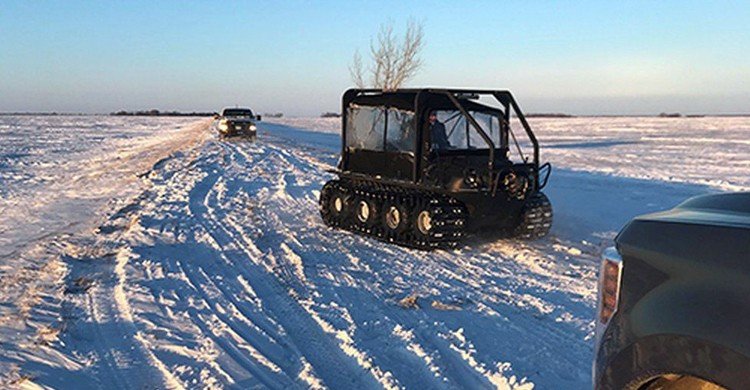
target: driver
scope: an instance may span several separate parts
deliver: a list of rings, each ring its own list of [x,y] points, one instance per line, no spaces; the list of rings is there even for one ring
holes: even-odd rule
[[[437,115],[436,111],[431,111],[428,118],[430,131],[432,142],[432,149],[448,149],[450,146],[447,135],[445,125],[437,120]]]

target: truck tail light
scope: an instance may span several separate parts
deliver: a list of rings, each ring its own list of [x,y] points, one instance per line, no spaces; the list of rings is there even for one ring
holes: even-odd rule
[[[606,325],[617,310],[619,298],[622,270],[622,259],[616,248],[610,247],[605,250],[602,256],[602,262],[599,277],[598,318],[601,324]]]

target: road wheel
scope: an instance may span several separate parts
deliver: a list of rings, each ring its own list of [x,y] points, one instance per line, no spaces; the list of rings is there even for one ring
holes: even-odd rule
[[[425,197],[417,200],[416,210],[412,219],[411,224],[413,234],[416,240],[415,245],[425,248],[429,248],[434,235],[435,225],[433,209],[429,199]]]
[[[329,226],[336,227],[341,226],[346,219],[349,209],[348,197],[345,190],[340,185],[338,181],[334,180],[326,183],[321,191],[319,202],[321,216],[325,224]]]
[[[357,221],[360,225],[368,226],[372,226],[376,220],[377,210],[377,205],[371,200],[362,197],[357,199],[355,203],[355,210],[354,214]]]
[[[430,210],[421,210],[417,215],[415,224],[417,229],[420,233],[422,235],[428,238],[432,229],[432,216]]]
[[[400,233],[404,231],[408,228],[408,216],[406,208],[396,202],[389,202],[384,205],[382,216],[383,220],[383,224],[387,232],[392,233]]]

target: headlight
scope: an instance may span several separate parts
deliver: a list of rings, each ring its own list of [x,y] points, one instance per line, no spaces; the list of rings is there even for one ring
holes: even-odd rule
[[[249,127],[249,128],[251,131],[255,131],[257,130],[257,126],[253,124],[252,123]]]
[[[220,130],[227,130],[228,128],[228,120],[226,119],[222,119],[221,121],[220,119],[218,126]]]
[[[517,174],[511,170],[509,173],[505,175],[502,182],[505,190],[510,198],[514,198],[520,200],[525,199],[526,195],[529,185],[529,180],[525,175],[521,174]]]
[[[617,310],[619,298],[622,269],[622,258],[615,247],[609,247],[604,252],[602,256],[602,261],[599,278],[599,314],[599,320],[603,325],[607,324]]]
[[[621,281],[623,269],[623,259],[615,247],[609,247],[602,253],[602,261],[599,274],[597,311],[595,331],[595,357],[598,352],[601,340],[608,324],[617,310],[620,296]]]
[[[614,315],[618,308],[622,278],[623,268],[623,260],[618,250],[614,247],[610,247],[605,249],[602,255],[602,260],[599,273],[597,312],[595,323],[595,339],[594,356],[596,357],[602,344],[602,339],[608,324]],[[597,371],[597,360],[595,357],[592,369],[592,376],[596,381]]]
[[[608,247],[602,255],[602,261],[599,274],[598,293],[597,318],[595,331],[596,345],[598,345],[606,327],[618,308],[619,299],[623,266],[622,258],[616,248]]]
[[[479,178],[475,170],[474,169],[470,169],[464,173],[464,182],[468,187],[473,188],[478,188],[480,183],[479,182]]]

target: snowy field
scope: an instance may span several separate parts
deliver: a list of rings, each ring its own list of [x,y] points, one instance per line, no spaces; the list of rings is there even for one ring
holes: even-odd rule
[[[529,122],[541,144],[543,160],[551,161],[554,166],[642,179],[701,184],[730,191],[750,190],[750,157],[750,117],[661,118],[649,117],[582,117],[577,118],[530,118]],[[334,134],[340,134],[341,118],[267,118],[275,123]],[[520,123],[515,123],[513,128],[521,130]]]
[[[142,191],[138,174],[149,171],[157,160],[166,156],[173,150],[198,141],[187,125],[196,126],[195,119],[142,118],[79,116],[0,116],[0,211],[0,256],[8,256],[21,250],[28,244],[46,236],[74,231],[112,208],[109,202],[123,200]]]
[[[602,118],[534,119],[531,123],[542,143],[542,158],[556,166],[547,191],[556,210],[552,235],[532,244],[488,237],[474,238],[455,251],[420,252],[325,228],[317,213],[317,195],[339,155],[338,120],[295,118],[261,124],[258,142],[220,141],[211,133],[208,123],[169,119],[70,117],[0,117],[0,385],[17,387],[134,388],[498,388],[577,389],[590,387],[597,258],[629,217],[671,207],[689,196],[717,191],[750,189],[750,118]],[[408,296],[417,296],[417,308],[404,308],[398,303]]]

